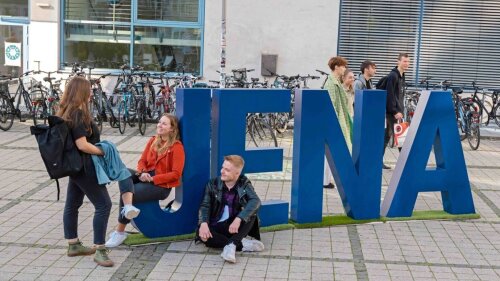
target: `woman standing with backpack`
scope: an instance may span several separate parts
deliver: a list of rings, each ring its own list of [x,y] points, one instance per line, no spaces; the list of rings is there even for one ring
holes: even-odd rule
[[[98,184],[97,177],[91,155],[101,155],[105,154],[99,148],[94,145],[100,141],[100,134],[96,125],[92,120],[88,107],[91,90],[91,83],[83,77],[76,76],[69,81],[64,92],[57,115],[64,119],[71,131],[73,138],[78,149],[82,153],[83,168],[77,175],[69,177],[63,220],[64,232],[65,239],[67,239],[69,244],[67,256],[78,256],[95,254],[94,261],[101,266],[109,267],[114,265],[113,261],[108,257],[108,252],[104,245],[106,230],[112,204],[106,186]],[[95,246],[91,248],[83,246],[78,237],[78,217],[79,209],[83,203],[84,196],[87,196],[90,201],[94,206],[95,210],[93,222],[94,240]]]

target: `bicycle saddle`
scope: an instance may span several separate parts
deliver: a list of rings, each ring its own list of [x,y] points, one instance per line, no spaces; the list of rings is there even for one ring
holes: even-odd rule
[[[450,87],[455,94],[461,94],[463,93],[463,89],[460,87]]]
[[[461,100],[464,105],[472,105],[474,103],[473,99],[469,97],[470,98],[464,98]]]

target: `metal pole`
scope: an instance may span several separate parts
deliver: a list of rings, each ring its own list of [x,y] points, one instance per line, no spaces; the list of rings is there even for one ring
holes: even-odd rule
[[[225,71],[226,57],[226,0],[222,0],[222,7],[221,28],[221,51],[220,72],[220,88],[225,88],[226,75]]]

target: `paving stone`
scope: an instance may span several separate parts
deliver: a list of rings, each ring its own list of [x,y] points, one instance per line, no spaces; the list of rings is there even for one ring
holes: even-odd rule
[[[0,193],[0,279],[41,280],[281,280],[498,280],[500,271],[500,141],[484,140],[478,151],[471,151],[465,143],[463,147],[476,208],[482,219],[465,221],[418,221],[378,223],[353,226],[342,226],[314,229],[300,229],[263,233],[261,238],[267,249],[260,253],[237,253],[237,264],[225,263],[220,257],[220,250],[210,250],[203,245],[196,245],[191,241],[185,241],[129,248],[123,245],[109,254],[116,264],[112,269],[96,266],[91,257],[68,258],[65,254],[67,244],[63,237],[62,213],[66,196],[65,187],[61,191],[61,201],[55,202],[55,184],[48,179],[33,138],[17,122],[10,132],[0,132],[0,171],[3,175]],[[292,149],[292,134],[288,134],[278,140],[284,148],[283,172],[252,174],[248,175],[262,199],[280,199],[290,201]],[[135,166],[140,153],[149,137],[138,136],[136,130],[130,130],[123,136],[106,126],[102,138],[115,141],[126,164]],[[86,245],[92,245],[93,206],[86,198],[79,214],[79,235]],[[442,210],[442,200],[439,191],[418,194],[415,210]],[[323,198],[323,215],[344,214],[338,190],[325,190]],[[114,204],[110,218],[108,232],[116,223],[119,193],[116,183],[107,187]],[[399,154],[396,149],[388,149],[385,156],[388,163],[394,164]],[[383,170],[383,197],[393,170]],[[67,185],[67,179],[61,179],[61,186]],[[155,130],[151,127],[149,135]]]

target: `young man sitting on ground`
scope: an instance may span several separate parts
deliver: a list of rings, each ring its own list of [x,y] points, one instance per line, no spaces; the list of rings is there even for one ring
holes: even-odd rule
[[[225,156],[221,171],[221,176],[210,180],[205,189],[204,197],[199,210],[199,228],[197,232],[196,240],[201,241],[207,246],[213,248],[224,248],[221,257],[225,260],[232,263],[236,263],[235,252],[240,251],[256,252],[264,250],[264,244],[259,241],[260,237],[257,213],[260,207],[261,202],[248,178],[241,174],[244,166],[244,161],[242,157],[237,155]],[[247,239],[247,235],[251,236],[256,239]]]

